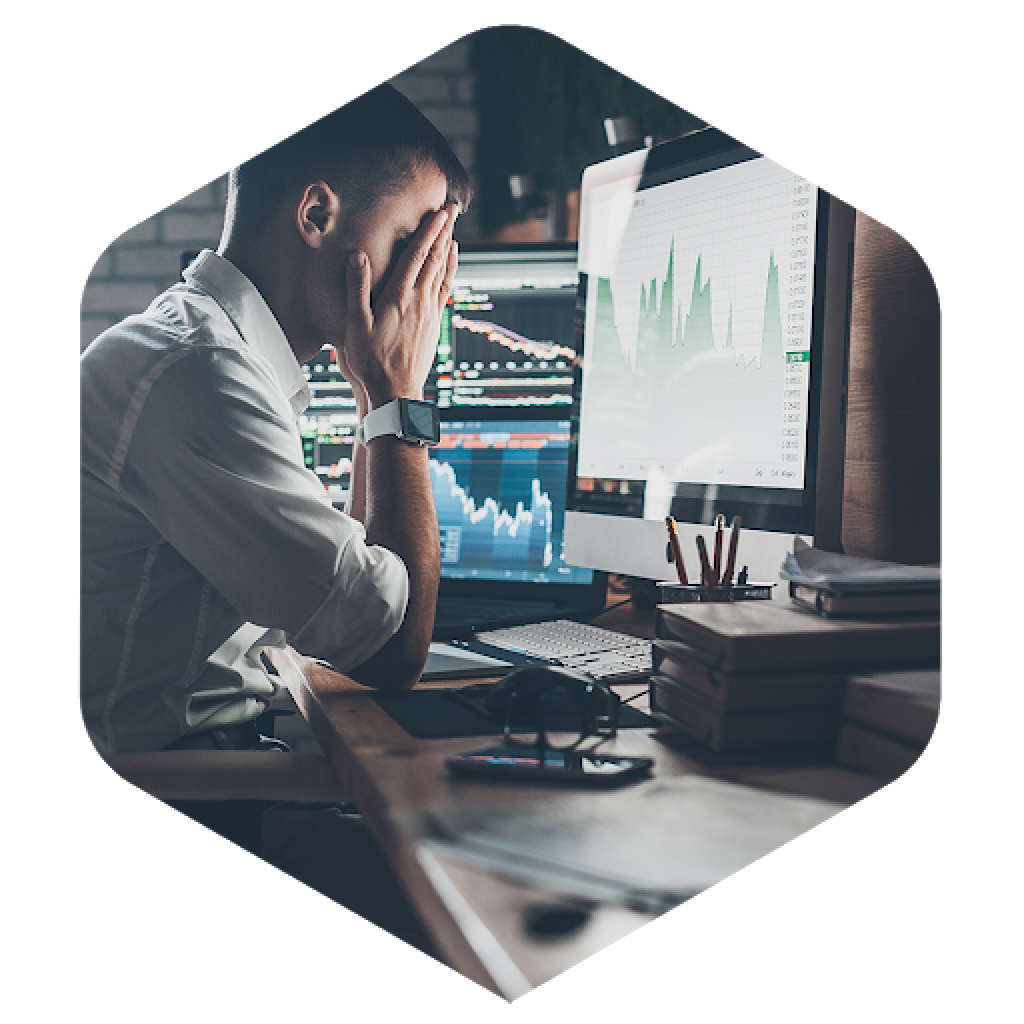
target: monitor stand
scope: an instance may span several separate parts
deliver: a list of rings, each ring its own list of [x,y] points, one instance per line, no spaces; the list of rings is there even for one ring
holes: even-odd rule
[[[664,521],[590,514],[576,511],[567,511],[564,545],[565,559],[571,565],[656,580],[676,580],[675,566],[666,557],[667,534]],[[746,564],[750,582],[780,583],[779,570],[787,554],[792,553],[796,534],[741,530],[736,565],[736,573]],[[677,530],[689,582],[700,582],[700,571],[696,543],[698,532],[709,543],[715,534],[712,526],[677,522]],[[780,584],[773,593],[773,599],[788,599],[788,588]],[[727,527],[723,542],[727,546],[730,532]],[[811,537],[801,537],[808,545],[814,541]]]

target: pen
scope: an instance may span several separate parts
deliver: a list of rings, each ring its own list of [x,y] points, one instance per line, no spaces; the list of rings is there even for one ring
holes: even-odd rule
[[[721,582],[721,569],[722,541],[725,524],[725,517],[722,513],[715,516],[715,530],[713,554],[713,562],[714,584],[717,585]]]
[[[735,567],[736,558],[738,547],[738,542],[741,525],[741,517],[737,515],[733,517],[731,531],[731,535],[729,549],[726,563],[721,582],[723,586],[728,587],[732,586],[732,578]]]
[[[684,586],[688,585],[688,581],[684,566],[683,559],[677,533],[675,519],[671,516],[667,516],[665,520],[672,556],[676,567],[679,583]]]
[[[697,535],[696,542],[700,559],[703,585],[708,586],[713,586],[717,585],[717,577],[713,576],[703,536]]]

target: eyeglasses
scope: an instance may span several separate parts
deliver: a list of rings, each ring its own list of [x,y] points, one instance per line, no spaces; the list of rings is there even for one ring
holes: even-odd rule
[[[506,744],[554,750],[572,750],[588,737],[595,736],[605,739],[614,737],[617,731],[620,701],[619,696],[597,681],[585,684],[559,684],[540,692],[512,693],[507,708],[503,735]]]

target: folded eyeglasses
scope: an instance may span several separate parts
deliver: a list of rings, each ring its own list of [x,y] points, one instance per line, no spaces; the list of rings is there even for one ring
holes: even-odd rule
[[[505,713],[503,735],[506,744],[556,750],[572,750],[591,735],[607,740],[617,734],[620,698],[603,684],[577,675],[571,677],[567,674],[561,678],[542,685],[531,681],[532,685],[511,689]]]

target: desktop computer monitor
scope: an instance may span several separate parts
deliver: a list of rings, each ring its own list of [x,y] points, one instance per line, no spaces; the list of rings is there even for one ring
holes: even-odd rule
[[[577,343],[583,361],[575,380],[571,481],[565,527],[565,556],[571,564],[655,579],[675,579],[675,569],[666,556],[665,516],[675,516],[690,581],[700,580],[694,540],[721,514],[743,518],[738,565],[749,565],[750,580],[777,581],[779,567],[797,535],[829,550],[839,550],[845,439],[845,400],[852,279],[854,211],[827,193],[712,127],[648,149],[620,156],[588,168],[582,176]]]
[[[573,400],[575,352],[575,323],[578,280],[575,245],[537,244],[462,248],[451,299],[444,310],[440,327],[437,356],[425,387],[425,398],[437,402],[443,419],[478,421],[483,420],[567,420]],[[306,466],[318,475],[337,508],[345,506],[356,422],[355,399],[328,346],[302,366],[311,392],[311,402],[299,422]]]
[[[431,381],[442,418],[442,444],[431,451],[431,476],[442,541],[441,598],[504,598],[548,602],[593,610],[603,602],[603,574],[566,562],[563,539],[577,352],[575,334],[578,277],[575,245],[545,244],[461,247],[452,297],[442,317],[436,368]]]

